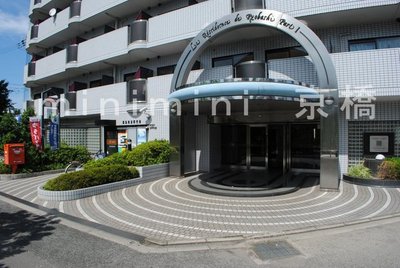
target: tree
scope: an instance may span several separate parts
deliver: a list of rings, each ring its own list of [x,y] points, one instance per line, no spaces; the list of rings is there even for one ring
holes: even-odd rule
[[[12,103],[9,97],[9,95],[11,92],[12,91],[8,89],[8,82],[7,82],[4,80],[0,80],[0,116],[6,113],[12,109],[14,108]]]

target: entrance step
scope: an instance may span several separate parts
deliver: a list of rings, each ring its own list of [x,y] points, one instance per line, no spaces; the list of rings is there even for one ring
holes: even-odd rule
[[[241,197],[258,197],[282,195],[297,191],[305,182],[306,174],[297,174],[295,175],[289,172],[283,175],[278,174],[267,179],[263,177],[263,173],[258,173],[239,172],[238,174],[232,175],[233,172],[227,172],[221,176],[215,176],[211,174],[207,174],[199,175],[189,181],[189,187],[197,191],[209,194],[226,196]],[[254,180],[264,180],[270,182],[260,187],[240,187],[233,185],[229,186],[225,184],[216,183],[225,179],[225,183],[228,178],[235,178],[244,180],[249,179],[247,178],[253,176]],[[254,177],[256,176],[262,176],[260,177]]]

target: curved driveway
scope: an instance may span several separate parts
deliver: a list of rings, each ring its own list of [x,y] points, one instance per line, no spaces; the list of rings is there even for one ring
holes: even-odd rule
[[[247,198],[215,196],[197,192],[188,187],[188,182],[191,178],[180,179],[166,178],[136,186],[79,200],[62,202],[46,201],[37,198],[36,187],[55,175],[48,175],[35,178],[6,181],[0,181],[0,191],[47,207],[57,209],[61,212],[126,231],[132,232],[149,238],[166,241],[236,236],[240,235],[249,236],[266,235],[286,231],[344,223],[386,215],[396,214],[400,212],[400,188],[379,188],[353,185],[342,181],[339,192],[321,192],[311,176],[307,182],[308,187],[302,188],[298,191],[284,196]]]

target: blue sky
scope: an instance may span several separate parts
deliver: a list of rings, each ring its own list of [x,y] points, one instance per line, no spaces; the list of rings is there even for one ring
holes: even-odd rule
[[[27,93],[23,84],[23,74],[24,66],[27,62],[27,55],[24,47],[18,49],[18,44],[25,38],[29,28],[28,14],[29,10],[29,0],[0,0],[0,80],[5,80],[9,82],[9,89],[14,91],[10,96],[16,108],[22,108],[24,99],[30,98]]]

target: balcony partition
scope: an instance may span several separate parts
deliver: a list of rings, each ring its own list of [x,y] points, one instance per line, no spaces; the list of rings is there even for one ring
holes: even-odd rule
[[[147,80],[143,78],[141,78],[137,79],[131,80],[127,82],[127,103],[140,102],[146,102],[147,100],[147,89],[146,84],[147,86]]]
[[[69,18],[78,17],[81,15],[81,6],[82,0],[74,0],[70,5],[70,14]]]
[[[249,9],[263,9],[264,7],[264,0],[233,0],[233,10],[235,11],[239,11]]]
[[[130,38],[129,39],[129,43],[132,43],[136,41],[147,41],[147,31],[148,21],[146,20],[136,20],[130,24],[129,29],[129,34]]]
[[[67,57],[66,62],[69,63],[73,62],[77,62],[78,58],[78,44],[72,44],[67,47]]]
[[[30,61],[32,62],[28,63],[28,74],[26,75],[30,76],[34,76],[36,72],[36,61]]]
[[[33,39],[38,37],[39,29],[39,25],[37,24],[31,26],[30,38]]]

